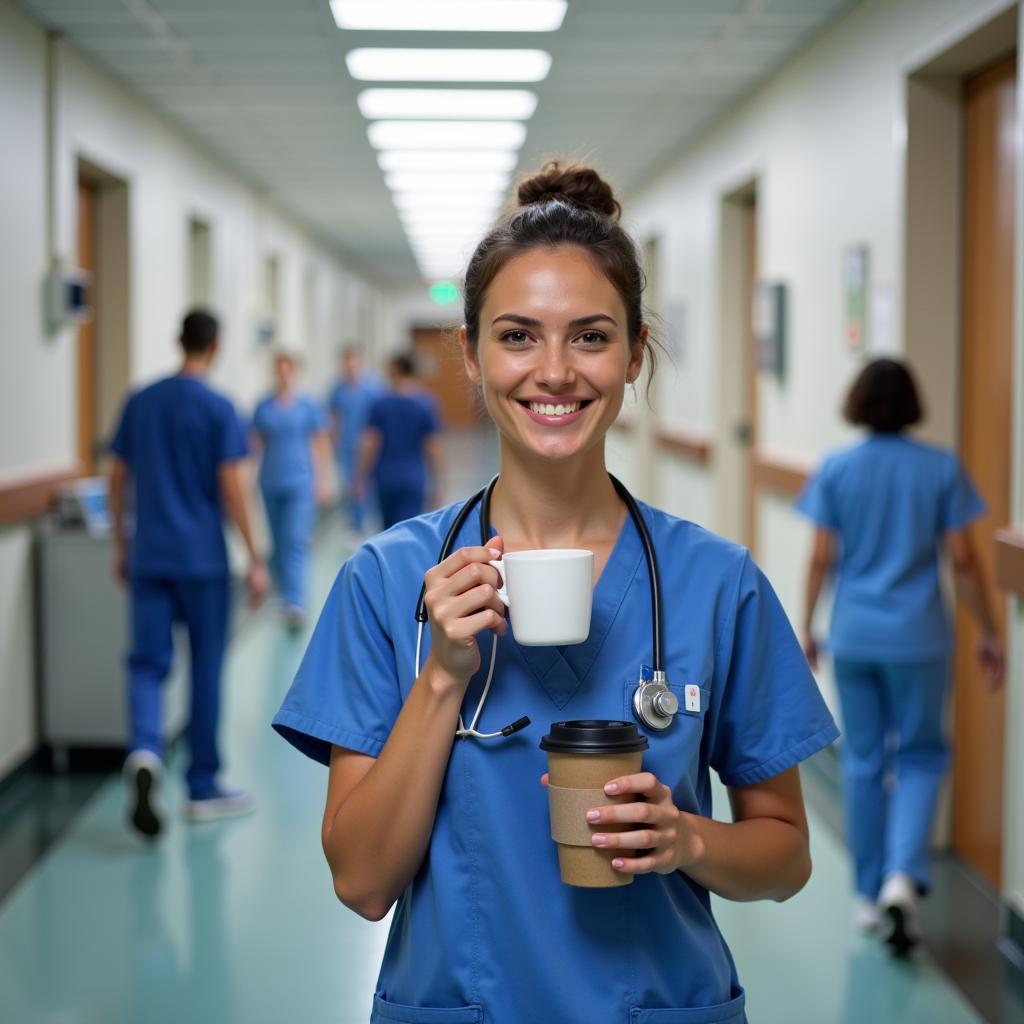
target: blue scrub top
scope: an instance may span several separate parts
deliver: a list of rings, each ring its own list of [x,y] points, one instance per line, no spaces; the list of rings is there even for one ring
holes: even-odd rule
[[[576,889],[560,882],[556,845],[551,841],[546,792],[538,783],[547,759],[537,744],[555,720],[600,718],[632,720],[631,698],[643,662],[650,662],[650,592],[640,536],[628,518],[594,592],[591,633],[586,643],[562,648],[518,646],[510,634],[499,640],[494,682],[478,728],[492,732],[527,714],[533,724],[508,739],[454,740],[426,859],[395,909],[371,1020],[512,1023],[534,1021],[640,1022],[683,1019],[664,1015],[664,1008],[718,1007],[685,1020],[741,1024],[744,1000],[731,955],[713,919],[708,892],[681,873],[640,875],[631,885],[609,890]],[[679,808],[711,816],[710,767],[730,786],[747,786],[784,771],[832,742],[838,734],[774,591],[743,549],[663,512],[641,504],[660,562],[665,601],[665,657],[670,683],[684,708],[683,685],[701,686],[700,712],[683,712],[665,732],[650,732],[643,765],[671,787]],[[417,594],[425,572],[433,563],[458,507],[451,506],[397,525],[362,546],[341,569],[291,688],[273,726],[302,752],[326,764],[332,744],[378,756],[414,682]],[[472,716],[484,684],[492,634],[481,635],[483,665],[468,687],[462,714]],[[456,547],[479,544],[479,515],[471,515],[457,538]]]
[[[837,533],[841,548],[829,643],[834,655],[846,659],[903,662],[933,660],[948,656],[953,646],[953,634],[942,597],[938,560],[940,541],[946,533],[961,529],[986,512],[985,504],[953,454],[897,434],[874,434],[863,442],[829,456],[809,482],[796,504],[811,520]]]
[[[260,486],[266,491],[275,493],[311,490],[314,478],[311,444],[314,434],[327,428],[326,413],[316,400],[306,395],[298,395],[284,403],[275,396],[266,397],[256,407],[252,422],[253,429],[259,434],[263,447],[263,453],[259,474]]]
[[[332,390],[328,398],[328,407],[340,420],[340,435],[337,446],[337,456],[354,456],[358,449],[359,439],[367,421],[372,404],[385,390],[382,380],[371,374],[364,374],[355,381],[350,383],[339,381]]]
[[[176,578],[218,578],[228,574],[218,470],[222,464],[246,457],[247,448],[242,424],[230,400],[214,391],[199,377],[179,375],[155,383],[128,397],[110,449],[128,465],[134,482],[136,525],[131,557],[131,572],[138,576]]]
[[[367,424],[381,433],[381,446],[373,474],[377,485],[382,488],[422,486],[426,479],[427,470],[423,445],[427,437],[438,432],[440,428],[439,416],[436,404],[429,394],[403,394],[389,393],[378,398],[370,410]]]

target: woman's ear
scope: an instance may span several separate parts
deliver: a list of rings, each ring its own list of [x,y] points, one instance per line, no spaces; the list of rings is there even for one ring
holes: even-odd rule
[[[464,366],[467,376],[472,384],[477,385],[481,382],[481,376],[478,358],[477,346],[471,343],[468,338],[466,326],[462,325],[459,330],[458,340],[462,354]]]
[[[637,342],[630,347],[630,358],[627,368],[626,379],[628,383],[632,384],[638,379],[642,370],[645,355],[649,342],[649,330],[647,324],[643,324]]]

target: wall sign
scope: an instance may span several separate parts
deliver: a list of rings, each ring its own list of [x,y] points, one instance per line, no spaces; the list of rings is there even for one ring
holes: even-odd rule
[[[753,328],[756,345],[759,371],[773,374],[781,379],[785,370],[786,315],[787,295],[786,285],[780,282],[759,281],[755,287],[753,301]]]

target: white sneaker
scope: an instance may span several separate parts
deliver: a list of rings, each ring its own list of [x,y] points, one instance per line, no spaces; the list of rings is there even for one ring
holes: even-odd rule
[[[128,794],[128,819],[133,828],[148,840],[158,836],[163,827],[165,815],[157,795],[163,778],[163,766],[159,757],[149,750],[139,749],[131,752],[124,763],[123,772]]]
[[[902,873],[894,873],[885,880],[878,901],[878,905],[885,919],[884,941],[889,945],[894,955],[902,957],[908,954],[919,942],[920,936],[917,918],[917,894],[916,885],[910,877]]]
[[[218,789],[215,795],[202,799],[190,799],[186,805],[186,818],[193,822],[204,822],[244,815],[252,812],[255,806],[251,795],[247,790],[223,787]]]
[[[882,917],[877,903],[860,895],[856,900],[854,912],[854,924],[857,929],[863,932],[873,933],[880,932],[882,925]]]

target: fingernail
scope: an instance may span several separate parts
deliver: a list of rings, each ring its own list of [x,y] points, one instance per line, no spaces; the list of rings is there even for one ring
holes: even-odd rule
[[[622,859],[617,858],[612,860],[612,864],[613,868],[619,869],[623,867],[624,863]]]
[[[596,834],[592,836],[592,842],[594,846],[603,846],[606,844],[607,840],[606,836],[602,834]]]
[[[604,788],[605,792],[609,794],[614,794],[618,792],[619,788],[618,784],[613,782],[609,782]]]
[[[600,816],[600,812],[597,810],[589,810],[586,815],[588,821],[595,821],[599,820]]]
[[[500,559],[502,552],[496,549],[490,548],[489,547],[488,551],[492,558],[496,559]]]

